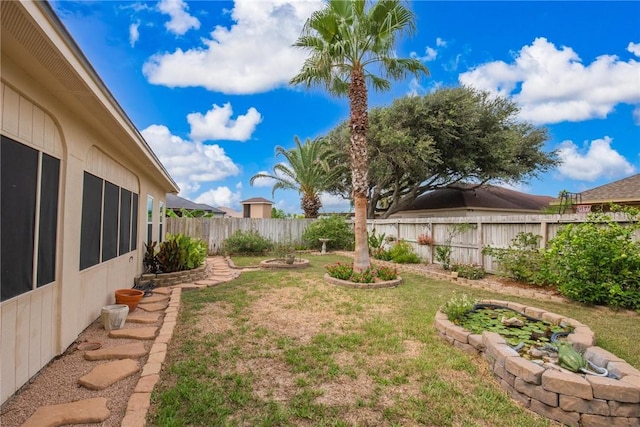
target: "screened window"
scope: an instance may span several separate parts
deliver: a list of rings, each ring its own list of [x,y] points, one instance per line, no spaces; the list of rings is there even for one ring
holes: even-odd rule
[[[164,218],[165,214],[164,209],[164,204],[161,200],[159,203],[159,236],[158,241],[161,242],[164,240]]]
[[[153,242],[153,197],[148,195],[147,200],[147,241],[148,243]]]
[[[136,249],[137,229],[138,195],[85,171],[83,185],[83,200],[81,226],[81,236],[80,269],[82,270]]]
[[[0,222],[0,300],[4,301],[49,283],[55,280],[55,271],[59,182],[59,160],[2,135],[0,145],[0,204],[2,211]]]

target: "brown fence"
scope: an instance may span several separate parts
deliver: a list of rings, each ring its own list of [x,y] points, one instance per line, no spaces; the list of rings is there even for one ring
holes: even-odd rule
[[[385,234],[388,238],[403,239],[412,244],[419,257],[429,263],[435,262],[435,247],[445,245],[450,241],[452,261],[457,263],[482,265],[488,272],[495,272],[498,267],[492,257],[483,255],[481,250],[486,246],[504,248],[509,247],[516,236],[523,231],[541,236],[541,248],[557,234],[558,230],[567,224],[585,222],[586,215],[578,214],[568,215],[522,215],[478,217],[408,218],[398,219],[368,220],[368,232],[375,230],[377,235]],[[254,230],[275,242],[286,240],[296,243],[301,242],[301,237],[306,227],[316,220],[300,219],[252,219],[230,218],[167,218],[167,231],[173,234],[180,233],[205,240],[209,245],[210,254],[220,253],[222,249],[222,242],[237,230]],[[428,246],[418,245],[417,237],[423,233],[432,237],[433,244]],[[627,217],[622,214],[612,214],[612,218],[621,223],[627,223]],[[466,228],[464,232],[458,233],[459,228]],[[392,240],[386,245],[393,245]]]

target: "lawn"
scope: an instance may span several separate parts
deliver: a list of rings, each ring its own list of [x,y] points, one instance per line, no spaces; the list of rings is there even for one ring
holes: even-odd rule
[[[161,378],[153,393],[148,425],[171,426],[203,425],[228,426],[400,426],[424,425],[445,426],[545,426],[558,425],[520,407],[501,390],[481,357],[468,355],[450,346],[438,337],[433,325],[435,312],[455,291],[467,293],[479,298],[507,299],[533,305],[569,316],[590,326],[597,336],[599,345],[640,367],[640,354],[635,350],[640,339],[637,316],[573,304],[552,303],[494,294],[404,273],[404,284],[397,288],[372,290],[346,289],[325,283],[323,265],[337,261],[352,262],[347,257],[310,255],[311,266],[305,269],[247,271],[236,280],[217,287],[183,293],[179,321],[169,347]],[[257,259],[234,258],[236,265],[257,265]]]

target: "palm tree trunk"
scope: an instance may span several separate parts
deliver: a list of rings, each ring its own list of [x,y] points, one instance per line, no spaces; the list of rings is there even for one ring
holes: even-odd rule
[[[350,157],[352,173],[352,183],[355,212],[355,223],[354,227],[355,239],[355,250],[354,269],[363,270],[370,267],[366,222],[367,211],[368,165],[368,158],[366,134],[368,125],[367,104],[367,90],[362,67],[354,66],[352,72],[352,78],[349,88],[351,137],[350,142]]]

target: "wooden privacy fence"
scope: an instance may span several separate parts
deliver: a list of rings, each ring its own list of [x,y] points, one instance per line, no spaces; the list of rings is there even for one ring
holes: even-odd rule
[[[488,272],[496,272],[498,267],[493,258],[482,254],[482,249],[486,246],[501,248],[508,248],[516,236],[522,232],[541,236],[541,248],[554,237],[562,227],[568,224],[584,222],[587,216],[579,214],[567,215],[522,215],[478,217],[405,218],[401,219],[367,220],[368,233],[375,231],[377,235],[383,234],[396,240],[402,239],[412,244],[419,257],[429,263],[435,262],[435,247],[446,245],[450,239],[452,263],[482,265]],[[286,241],[300,244],[303,232],[315,219],[260,219],[238,218],[167,218],[167,231],[172,234],[182,233],[208,242],[210,255],[221,253],[223,249],[223,241],[237,230],[249,231],[254,230],[276,243]],[[433,241],[432,245],[418,245],[417,237],[422,234],[430,235]],[[627,223],[627,217],[623,214],[611,214],[613,219],[620,223]],[[466,232],[456,233],[461,224],[465,224]],[[391,241],[385,244],[388,248],[395,243]]]
[[[315,220],[309,219],[264,219],[242,218],[166,218],[167,232],[171,234],[182,234],[201,239],[208,243],[209,255],[219,254],[224,250],[223,245],[224,240],[238,230],[247,231],[255,230],[261,235],[276,243],[285,241],[300,245],[303,232]]]

